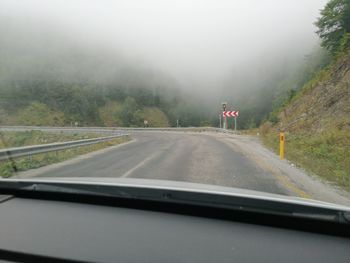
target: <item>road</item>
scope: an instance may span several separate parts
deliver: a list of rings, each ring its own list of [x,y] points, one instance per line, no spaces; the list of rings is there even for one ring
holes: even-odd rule
[[[121,177],[171,180],[210,184],[241,188],[266,192],[310,198],[345,204],[349,204],[349,196],[335,188],[315,178],[308,176],[302,171],[292,166],[286,161],[279,160],[277,156],[262,146],[257,138],[249,136],[211,133],[185,132],[149,132],[131,132],[133,141],[120,146],[114,147],[73,160],[19,174],[19,178],[27,175],[45,177]]]

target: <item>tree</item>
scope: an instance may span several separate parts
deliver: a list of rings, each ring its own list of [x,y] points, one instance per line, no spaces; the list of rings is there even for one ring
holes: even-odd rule
[[[337,52],[345,35],[350,32],[350,0],[330,0],[326,5],[322,11],[321,9],[321,17],[317,20],[315,24],[318,28],[316,32],[320,37],[322,41],[322,46],[326,48],[334,54]]]
[[[140,113],[140,108],[136,101],[133,97],[127,97],[123,103],[122,107],[121,116],[122,121],[125,126],[140,126],[141,124],[142,119],[139,113]]]

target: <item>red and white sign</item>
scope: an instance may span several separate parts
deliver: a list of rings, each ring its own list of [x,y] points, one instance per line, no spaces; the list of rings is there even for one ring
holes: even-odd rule
[[[237,117],[239,115],[239,111],[224,111],[223,113],[223,117]]]

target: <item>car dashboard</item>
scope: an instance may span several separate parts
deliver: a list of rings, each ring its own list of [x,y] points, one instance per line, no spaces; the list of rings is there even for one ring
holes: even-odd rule
[[[239,214],[217,210],[210,211],[211,216],[205,216],[208,209],[188,206],[171,209],[172,205],[152,203],[140,204],[136,201],[126,203],[119,198],[105,203],[86,200],[82,202],[79,198],[50,198],[46,196],[2,195],[0,206],[0,259],[11,261],[64,262],[270,262],[350,262],[350,241],[348,237],[287,228],[270,224],[254,223],[254,214],[250,214],[253,218],[246,222]],[[274,218],[264,217],[265,222]],[[255,220],[262,220],[257,215]],[[300,224],[297,219],[294,224]],[[225,213],[231,216],[225,217]]]

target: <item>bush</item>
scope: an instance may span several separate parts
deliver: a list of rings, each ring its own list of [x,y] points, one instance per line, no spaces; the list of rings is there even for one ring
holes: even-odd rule
[[[20,110],[14,115],[9,117],[11,124],[29,125],[36,126],[64,126],[64,114],[61,112],[52,110],[45,104],[37,102],[33,102],[25,108]]]

